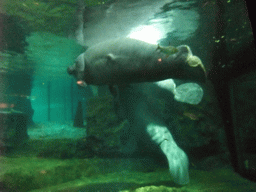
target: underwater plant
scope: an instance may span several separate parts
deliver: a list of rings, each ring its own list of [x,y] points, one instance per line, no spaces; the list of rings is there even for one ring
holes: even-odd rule
[[[57,1],[51,0],[47,1],[41,0],[33,1],[35,0],[27,0],[21,1],[13,0],[3,1],[3,6],[7,14],[11,16],[16,16],[22,19],[29,24],[30,31],[52,32],[51,33],[60,35],[64,36],[68,33],[70,29],[70,25],[72,22],[74,14],[77,8],[77,0],[63,0]],[[105,1],[97,0],[86,0],[86,6],[92,6],[106,3]]]

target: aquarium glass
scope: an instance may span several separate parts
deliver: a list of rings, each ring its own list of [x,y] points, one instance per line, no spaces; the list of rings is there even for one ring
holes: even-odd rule
[[[105,192],[180,191],[256,191],[256,184],[248,179],[244,173],[255,174],[255,101],[255,68],[249,71],[245,70],[253,57],[254,53],[254,39],[247,4],[242,0],[52,0],[2,0],[0,4],[0,191],[30,192],[49,191]]]

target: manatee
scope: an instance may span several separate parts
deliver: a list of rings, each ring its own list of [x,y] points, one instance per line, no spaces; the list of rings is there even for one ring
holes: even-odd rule
[[[129,123],[123,135],[127,136],[126,142],[123,143],[122,152],[132,154],[137,147],[147,147],[151,150],[161,151],[165,155],[168,162],[170,173],[175,182],[182,185],[189,183],[189,161],[186,154],[176,143],[161,113],[161,107],[156,104],[155,99],[157,100],[159,96],[166,98],[166,102],[172,106],[171,114],[175,117],[172,113],[175,113],[175,95],[179,93],[173,81],[165,81],[162,83],[143,83],[146,82],[154,82],[166,80],[172,78],[197,82],[205,82],[206,76],[204,67],[199,57],[193,55],[188,45],[183,45],[176,47],[162,47],[137,40],[128,38],[119,38],[97,44],[88,48],[83,54],[79,55],[74,64],[68,68],[68,73],[76,78],[77,84],[81,86],[92,85],[106,85],[110,86],[110,91],[114,97],[115,109],[121,118],[127,119]],[[176,125],[170,125],[172,129]],[[165,83],[169,83],[168,87]],[[166,89],[170,89],[169,93]]]
[[[189,46],[183,45],[179,46],[172,51],[168,48],[159,47],[159,45],[150,44],[142,41],[129,38],[119,38],[100,43],[88,48],[85,52],[78,56],[78,57],[73,65],[68,67],[68,73],[76,78],[78,84],[82,86],[91,85],[107,85],[111,86],[116,85],[122,85],[134,83],[151,82],[159,81],[171,78],[204,82],[206,79],[205,69],[201,61],[198,57],[193,57],[192,53]]]

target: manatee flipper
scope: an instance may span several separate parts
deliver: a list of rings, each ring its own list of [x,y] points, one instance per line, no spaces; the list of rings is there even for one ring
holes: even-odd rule
[[[107,54],[105,57],[107,60],[107,64],[111,65],[109,66],[113,66],[117,65],[117,66],[121,63],[127,63],[127,62],[129,59],[129,57],[122,55],[118,55],[111,53]]]
[[[110,53],[109,54],[108,53],[106,57],[108,60],[112,60],[111,61],[116,59],[116,55],[115,57],[114,54]]]

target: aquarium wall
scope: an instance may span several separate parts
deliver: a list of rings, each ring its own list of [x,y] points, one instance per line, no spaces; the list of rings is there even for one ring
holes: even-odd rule
[[[214,56],[212,59],[213,66],[210,71],[208,77],[213,83],[222,113],[222,117],[225,128],[226,136],[231,158],[230,158],[235,171],[248,178],[254,178],[250,174],[246,174],[244,162],[245,161],[243,148],[244,144],[242,141],[246,140],[244,133],[244,127],[248,125],[244,120],[249,118],[248,114],[242,115],[242,111],[252,107],[253,105],[248,97],[242,101],[242,97],[246,97],[249,89],[253,96],[253,86],[249,88],[250,87],[246,79],[251,78],[256,68],[255,61],[256,54],[255,53],[255,44],[252,27],[249,18],[251,12],[246,11],[250,8],[245,6],[245,2],[236,0],[237,1],[228,1],[222,4],[218,3],[219,10],[221,14],[218,14],[218,26],[216,33],[219,37],[216,41],[217,46],[213,48]]]
[[[77,109],[78,102],[81,101],[83,110],[83,118],[85,119],[87,110],[86,105],[87,100],[92,97],[92,92],[89,88],[85,89],[80,89],[75,83],[74,79],[60,79],[56,80],[46,79],[44,80],[39,78],[38,80],[33,81],[33,86],[32,90],[31,95],[28,99],[30,99],[32,107],[34,111],[33,118],[34,123],[50,121],[62,123],[67,122],[74,120]]]
[[[238,167],[240,173],[247,177],[251,179],[255,178],[256,172],[256,149],[256,126],[255,128],[256,121],[255,116],[256,118],[256,111],[255,109],[256,105],[255,101],[256,101],[256,70],[247,74],[245,74],[234,80],[230,84],[230,95],[234,128],[235,140],[235,147],[237,151],[237,155]]]
[[[50,81],[44,80],[46,81],[34,81],[32,90],[31,95],[31,104],[34,111],[33,120],[35,123],[48,121],[61,122],[70,121],[74,118],[74,114],[76,110],[77,100],[77,95],[75,91],[72,91],[73,85],[73,81],[68,82],[59,80],[60,81]]]
[[[255,73],[248,73],[255,62],[254,38],[245,2],[241,0],[56,0],[7,0],[0,2],[0,157],[0,191],[81,191],[124,191],[128,192],[149,191],[255,191],[256,184],[242,177],[238,173],[254,174],[255,162],[255,99]]]

